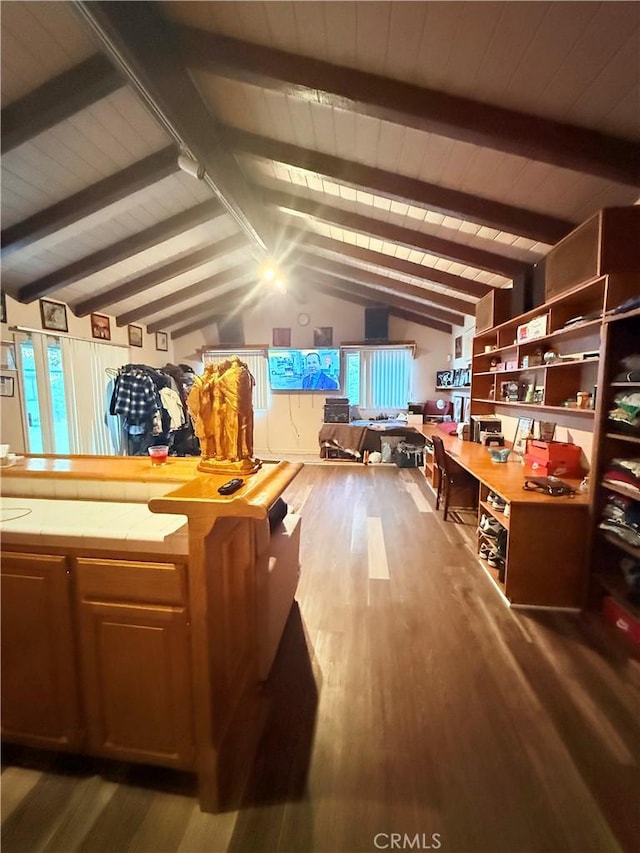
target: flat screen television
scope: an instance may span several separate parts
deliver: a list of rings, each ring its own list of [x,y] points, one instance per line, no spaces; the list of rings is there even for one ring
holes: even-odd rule
[[[294,349],[277,348],[268,350],[269,380],[272,391],[334,391],[341,389],[340,348]]]

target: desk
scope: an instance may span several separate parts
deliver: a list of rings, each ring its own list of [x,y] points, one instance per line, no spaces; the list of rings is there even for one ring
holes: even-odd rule
[[[420,430],[401,421],[388,422],[384,421],[377,422],[360,420],[345,424],[323,424],[319,433],[319,442],[321,449],[327,444],[338,448],[356,458],[361,458],[365,451],[381,451],[381,438],[395,436],[404,438],[408,443],[423,446],[425,442],[425,437]]]
[[[429,444],[434,434],[442,437],[446,453],[479,481],[479,514],[488,514],[497,519],[508,531],[505,578],[503,583],[498,578],[498,573],[479,557],[480,562],[512,605],[563,608],[579,608],[583,605],[586,583],[589,496],[579,492],[573,497],[555,498],[523,489],[524,479],[537,474],[514,457],[503,463],[493,462],[484,446],[444,434],[435,426],[426,424],[420,428]],[[510,504],[510,516],[506,519],[503,513],[496,511],[486,500],[491,490]],[[580,481],[567,479],[576,489]]]

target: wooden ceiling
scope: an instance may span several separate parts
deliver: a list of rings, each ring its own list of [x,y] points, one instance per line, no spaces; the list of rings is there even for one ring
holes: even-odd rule
[[[388,304],[391,312],[445,332],[474,312],[477,298],[525,273],[576,225],[603,207],[634,204],[640,195],[640,4],[624,2],[269,2],[19,2],[2,3],[2,253],[4,290],[25,304],[46,296],[68,303],[79,317],[98,310],[115,315],[119,325],[135,322],[180,337],[245,304],[258,305],[268,294],[260,272],[267,257],[277,261],[293,294],[304,300],[306,287],[361,305]],[[180,169],[177,156],[182,150],[206,170],[201,181]]]

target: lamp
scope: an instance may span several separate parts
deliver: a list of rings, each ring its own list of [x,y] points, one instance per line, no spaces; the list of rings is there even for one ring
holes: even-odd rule
[[[200,180],[204,178],[205,172],[205,168],[193,157],[184,151],[180,152],[177,162],[180,169],[190,175]]]

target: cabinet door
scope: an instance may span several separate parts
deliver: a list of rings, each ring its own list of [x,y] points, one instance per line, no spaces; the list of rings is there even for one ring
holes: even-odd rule
[[[193,761],[193,738],[189,633],[185,608],[85,601],[80,606],[80,638],[84,696],[90,753],[100,755],[190,769]]]
[[[81,739],[79,716],[78,687],[72,629],[70,581],[65,557],[4,552],[2,557],[1,578],[1,637],[2,649],[1,668],[2,690],[1,709],[3,737],[28,744],[63,749],[76,747]]]

